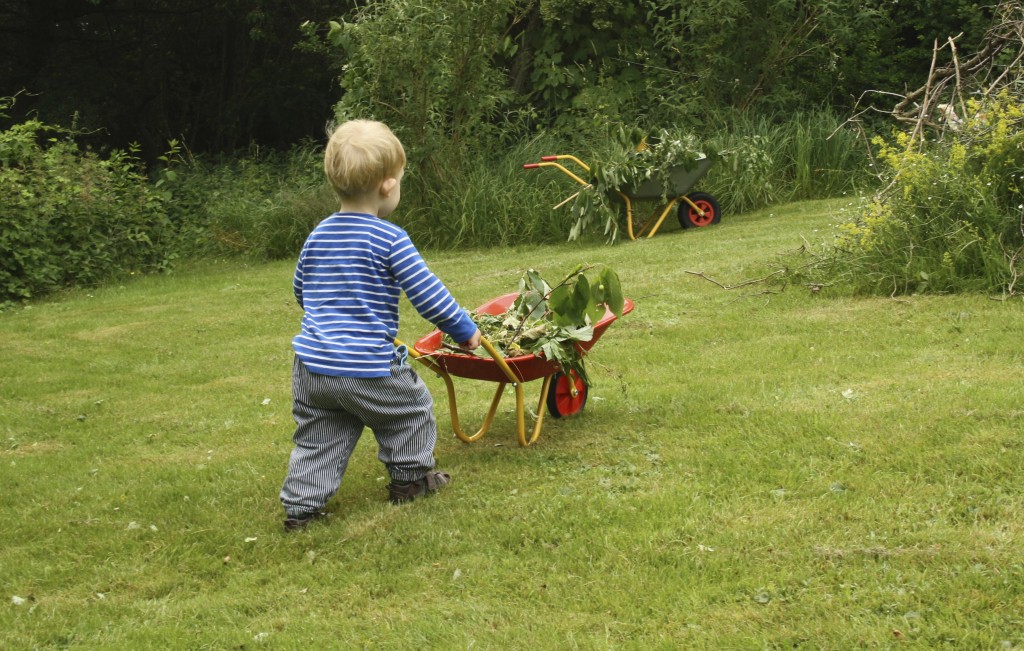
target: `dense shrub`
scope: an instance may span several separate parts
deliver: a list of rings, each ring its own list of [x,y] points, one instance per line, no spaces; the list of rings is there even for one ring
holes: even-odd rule
[[[933,292],[981,291],[1008,294],[1018,293],[1019,261],[1024,250],[1024,114],[1019,93],[1004,92],[995,97],[967,102],[967,118],[957,129],[948,131],[942,137],[923,140],[907,131],[898,131],[890,138],[874,139],[887,185],[857,218],[841,225],[834,245],[820,261],[807,267],[804,273],[823,284],[837,284],[859,293],[899,294]]]
[[[167,192],[151,184],[133,153],[117,151],[104,158],[80,149],[68,132],[30,119],[0,133],[0,304],[39,296],[61,287],[73,285],[93,285],[120,275],[165,269],[176,256],[174,242],[176,230],[166,210]]]

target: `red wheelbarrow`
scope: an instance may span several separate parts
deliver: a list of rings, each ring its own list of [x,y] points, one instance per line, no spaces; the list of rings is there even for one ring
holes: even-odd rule
[[[582,410],[587,401],[588,387],[574,374],[564,375],[557,363],[536,355],[505,357],[484,337],[481,342],[491,358],[478,357],[467,353],[455,352],[442,348],[442,332],[436,330],[417,341],[409,350],[411,356],[439,375],[446,384],[452,425],[455,435],[465,443],[477,441],[490,429],[506,385],[510,384],[514,387],[516,398],[517,437],[520,446],[529,446],[539,438],[543,422],[545,404],[552,416],[558,418],[575,414]],[[497,383],[497,388],[481,428],[475,434],[466,434],[461,427],[454,384],[451,376]],[[543,378],[536,418],[531,435],[527,437],[525,421],[525,403],[523,383]],[[476,309],[477,313],[497,315],[505,313],[520,294],[511,293],[495,298]],[[617,318],[607,307],[604,316],[593,324],[592,340],[575,344],[586,353]],[[626,314],[634,308],[633,301],[625,299],[622,314]]]

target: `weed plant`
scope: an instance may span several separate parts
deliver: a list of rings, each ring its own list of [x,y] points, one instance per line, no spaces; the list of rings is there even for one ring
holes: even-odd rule
[[[1024,117],[1019,94],[1006,91],[995,97],[967,102],[964,122],[947,131],[897,131],[889,138],[874,139],[886,186],[860,214],[840,226],[838,239],[805,257],[802,275],[824,284],[845,286],[849,291],[890,295],[978,291],[1007,296],[1019,293],[1020,258],[1024,250],[1024,129]]]
[[[437,403],[439,467],[453,473],[454,483],[437,496],[400,507],[390,505],[372,439],[359,444],[327,520],[300,534],[285,534],[277,494],[290,450],[290,341],[301,315],[290,293],[291,263],[213,263],[89,292],[78,291],[0,315],[0,520],[0,648],[217,648],[733,649],[788,648],[1018,649],[1024,646],[1024,498],[1018,473],[1024,461],[1020,339],[1024,338],[1024,304],[973,295],[835,299],[794,286],[779,294],[757,282],[764,260],[851,219],[856,206],[826,201],[773,207],[697,231],[663,233],[648,241],[427,252],[428,262],[468,307],[508,291],[528,266],[554,276],[584,261],[616,268],[636,310],[611,326],[587,360],[595,383],[582,415],[546,421],[539,442],[526,449],[515,445],[513,401],[506,395],[489,433],[474,445],[452,439],[443,382],[421,371]],[[463,425],[476,429],[495,386],[456,378]],[[401,338],[412,342],[430,328],[403,302]]]

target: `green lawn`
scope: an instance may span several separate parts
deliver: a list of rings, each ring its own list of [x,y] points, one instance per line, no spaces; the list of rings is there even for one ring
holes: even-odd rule
[[[452,437],[443,383],[424,371],[436,399],[439,467],[452,472],[455,484],[437,497],[397,508],[386,503],[384,472],[369,434],[359,447],[326,523],[285,535],[277,495],[290,452],[290,342],[300,316],[290,293],[291,262],[254,266],[223,262],[0,313],[0,599],[0,648],[221,649],[511,649],[1024,648],[1024,380],[1024,302],[977,296],[848,299],[793,286],[778,294],[757,283],[726,291],[693,271],[730,286],[761,276],[776,254],[825,239],[850,207],[839,200],[778,207],[697,231],[670,230],[648,241],[589,246],[572,245],[425,255],[433,268],[468,308],[514,288],[528,266],[553,279],[579,262],[607,263],[616,269],[637,310],[611,326],[589,358],[596,385],[583,415],[547,422],[536,446],[517,447],[510,393],[486,437],[467,446]],[[475,430],[495,385],[456,379],[464,425]],[[405,305],[401,337],[412,341],[431,329]],[[532,407],[540,382],[525,386]]]

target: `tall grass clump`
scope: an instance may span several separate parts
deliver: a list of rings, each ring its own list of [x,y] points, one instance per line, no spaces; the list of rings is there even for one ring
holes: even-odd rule
[[[565,241],[572,220],[567,209],[553,210],[553,206],[576,190],[566,179],[536,171],[524,170],[522,164],[537,161],[543,155],[566,153],[557,137],[543,135],[506,148],[497,153],[479,151],[467,152],[460,166],[462,171],[437,183],[434,175],[423,179],[413,168],[403,181],[403,201],[395,218],[419,245],[430,248],[513,246],[529,243],[548,243]]]
[[[886,185],[856,218],[840,225],[834,245],[803,272],[824,284],[842,285],[856,293],[875,294],[940,293],[972,291],[1017,295],[1020,258],[1024,250],[1024,112],[1021,93],[1005,91],[994,97],[967,101],[964,124],[937,137],[922,138],[921,131],[896,131],[891,137],[874,139]]]
[[[321,147],[307,143],[283,152],[253,150],[230,160],[209,163],[197,162],[181,177],[182,209],[194,212],[206,227],[207,239],[198,256],[242,256],[260,260],[271,260],[291,257],[297,253],[305,238],[319,220],[337,209],[337,202],[324,180]]]
[[[724,211],[732,214],[748,212],[781,202],[838,196],[855,191],[870,183],[866,150],[854,131],[843,126],[843,121],[831,111],[819,110],[784,116],[752,115],[748,113],[734,113],[715,119],[717,123],[705,137],[709,147],[720,153],[723,160],[709,172],[704,188],[718,197]]]

